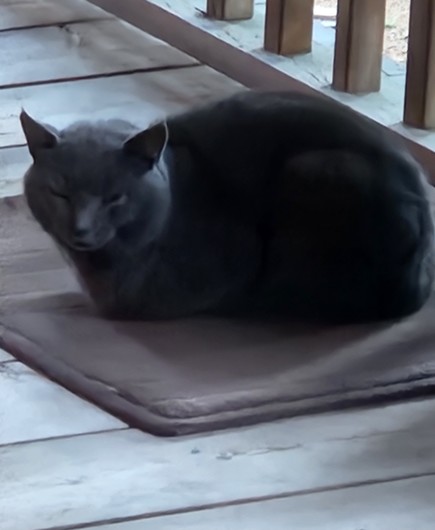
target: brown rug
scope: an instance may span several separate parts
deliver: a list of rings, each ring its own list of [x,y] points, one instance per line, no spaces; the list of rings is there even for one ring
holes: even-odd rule
[[[94,316],[86,300],[80,293],[74,278],[49,240],[31,219],[21,198],[0,200],[0,282],[0,340],[3,348],[71,390],[95,403],[133,426],[158,435],[176,435],[237,426],[314,412],[433,394],[435,390],[435,298],[417,315],[397,324],[338,328],[332,330],[279,323],[269,324],[203,319],[164,323],[111,323]]]

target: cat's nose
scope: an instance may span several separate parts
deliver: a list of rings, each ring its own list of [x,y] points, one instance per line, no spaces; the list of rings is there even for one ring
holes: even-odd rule
[[[73,235],[74,243],[84,247],[87,246],[91,246],[93,242],[92,232],[88,229],[84,227],[75,227],[73,233]]]

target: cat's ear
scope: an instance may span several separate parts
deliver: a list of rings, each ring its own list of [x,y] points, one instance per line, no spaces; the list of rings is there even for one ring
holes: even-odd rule
[[[39,151],[43,149],[49,149],[55,147],[58,142],[58,137],[54,129],[49,128],[35,120],[22,109],[20,116],[20,120],[30,153],[35,160]]]
[[[137,133],[125,141],[123,147],[125,152],[131,155],[144,159],[153,163],[157,162],[165,149],[168,139],[168,128],[166,122],[163,121],[153,125],[147,129]]]

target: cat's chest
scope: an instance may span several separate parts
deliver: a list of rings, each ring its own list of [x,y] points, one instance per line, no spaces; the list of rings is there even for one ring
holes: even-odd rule
[[[260,251],[260,243],[253,225],[215,211],[191,213],[183,217],[177,216],[172,218],[164,237],[157,245],[153,261],[156,268],[163,263],[165,270],[173,270],[175,274],[186,277],[195,274],[203,275],[238,274],[241,268],[250,269],[250,263],[254,264]]]

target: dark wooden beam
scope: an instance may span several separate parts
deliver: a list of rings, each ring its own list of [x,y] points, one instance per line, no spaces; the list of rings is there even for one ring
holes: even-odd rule
[[[412,0],[411,4],[408,47],[407,69],[405,95],[404,122],[408,125],[424,129],[435,128],[435,0]]]
[[[332,85],[334,89],[350,93],[365,93],[379,91],[381,83],[381,74],[384,32],[385,28],[386,0],[338,0],[338,6],[336,32],[336,37]]]
[[[254,11],[254,0],[207,0],[206,13],[208,17],[220,20],[243,20],[252,18]]]
[[[266,51],[282,55],[293,55],[311,52],[312,42],[314,0],[267,0],[266,5],[266,14],[264,47]]]

